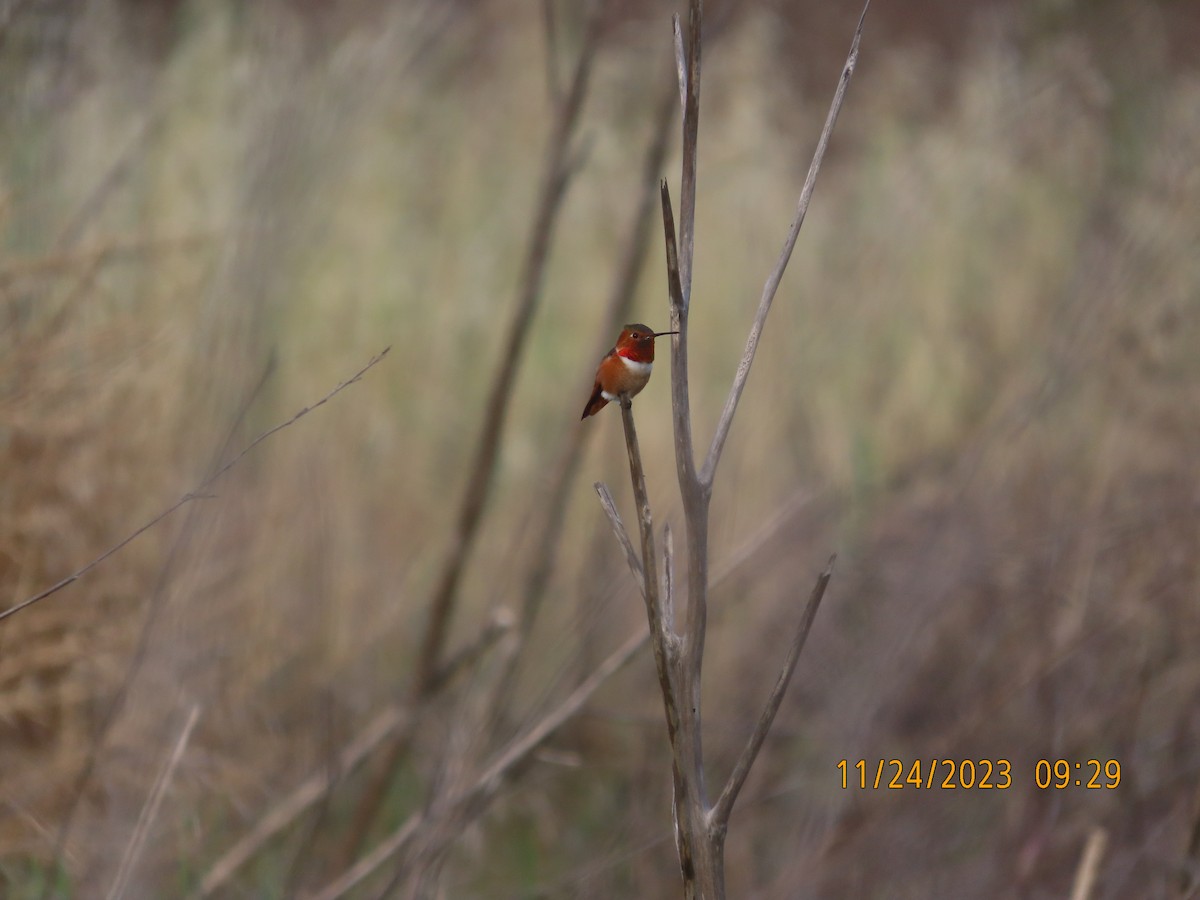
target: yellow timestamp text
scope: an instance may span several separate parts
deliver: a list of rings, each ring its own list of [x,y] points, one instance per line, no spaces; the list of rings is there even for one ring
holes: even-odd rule
[[[935,759],[926,760],[917,759],[909,763],[899,759],[858,760],[854,761],[843,759],[837,762],[842,788],[877,789],[1009,789],[1012,785],[1012,763],[1006,759],[960,759]]]
[[[907,761],[883,758],[875,760],[839,760],[836,765],[842,789],[883,789],[1004,790],[1013,787],[1013,765],[1009,759],[936,759]],[[1121,784],[1121,763],[1117,759],[1099,760],[1038,759],[1033,766],[1033,784],[1039,789],[1061,790],[1072,787],[1096,790],[1114,790]]]
[[[1102,760],[1094,759],[1075,761],[1064,759],[1039,759],[1034,766],[1035,785],[1041,789],[1064,789],[1072,787],[1113,790],[1119,786],[1121,781],[1121,763],[1115,759]]]

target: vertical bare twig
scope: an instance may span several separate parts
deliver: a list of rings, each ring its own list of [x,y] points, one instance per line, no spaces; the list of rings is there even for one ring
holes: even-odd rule
[[[430,606],[429,619],[416,663],[414,693],[417,698],[429,692],[438,681],[438,672],[457,597],[458,585],[476,539],[484,508],[490,492],[513,387],[541,290],[551,241],[571,174],[571,146],[588,88],[602,20],[602,3],[593,6],[568,93],[557,111],[556,120],[548,143],[544,172],[522,272],[517,301],[484,411],[484,421],[473,459],[470,478],[462,500],[457,523]]]
[[[484,509],[489,498],[513,389],[540,297],[550,246],[573,170],[572,146],[590,81],[592,65],[600,38],[603,4],[596,1],[592,7],[568,91],[555,110],[555,120],[547,144],[540,188],[518,285],[517,300],[483,411],[483,421],[455,526],[430,603],[429,616],[418,653],[410,697],[417,708],[442,687],[445,674],[444,652],[457,602],[459,585],[478,535]],[[400,760],[407,754],[412,735],[406,731],[396,736],[369,778],[340,853],[343,864],[355,857],[376,817]]]
[[[672,343],[672,402],[676,465],[686,529],[688,603],[681,640],[668,629],[659,603],[651,520],[631,412],[626,397],[621,407],[642,541],[641,573],[672,752],[676,837],[686,898],[724,899],[723,848],[730,811],[774,720],[830,578],[829,567],[819,577],[774,688],[749,739],[714,806],[709,805],[704,781],[701,678],[706,637],[708,577],[708,523],[715,471],[771,305],[801,227],[829,139],[856,63],[867,6],[863,9],[831,107],[798,202],[797,212],[776,266],[768,278],[736,377],[703,467],[697,472],[690,413],[688,350],[694,252],[702,17],[702,0],[690,0],[686,35],[677,18],[673,21],[679,89],[683,110],[683,141],[680,216],[678,235],[666,180],[660,184],[672,329],[678,332]]]

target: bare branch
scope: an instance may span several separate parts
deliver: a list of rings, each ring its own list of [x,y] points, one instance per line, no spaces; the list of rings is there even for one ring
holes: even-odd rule
[[[645,477],[631,404],[628,398],[623,396],[619,403],[621,411],[642,549],[643,590],[654,653],[664,693],[674,703],[671,676],[671,664],[675,651],[673,636],[666,628],[661,602],[657,572],[657,558],[654,542],[652,513],[645,482]],[[668,719],[673,717],[668,709]]]
[[[679,332],[672,339],[672,370],[671,374],[673,430],[678,478],[683,492],[687,486],[698,484],[690,415],[688,360],[688,310],[683,293],[674,219],[668,184],[665,179],[660,181],[660,188],[672,330]]]
[[[546,82],[548,94],[552,105],[557,109],[562,103],[562,88],[558,54],[558,30],[554,7],[554,0],[543,0],[542,5],[543,19],[542,23],[545,40],[546,64]]]
[[[797,211],[775,267],[766,280],[752,327],[728,397],[717,426],[711,446],[700,476],[703,483],[711,489],[713,478],[756,352],[766,318],[793,250],[810,202],[820,168],[849,83],[856,66],[865,18],[871,0],[867,0],[857,25],[848,57],[844,66],[798,202]]]
[[[342,382],[317,402],[302,409],[289,419],[263,432],[227,462],[214,471],[193,489],[185,494],[175,503],[83,567],[45,590],[1,612],[0,617],[1,621],[46,598],[73,583],[147,531],[191,501],[208,497],[207,491],[220,477],[232,468],[261,443],[276,433],[292,425],[300,419],[327,403],[343,390],[358,381],[390,352],[389,346],[374,357],[352,377]]]
[[[687,105],[687,73],[686,54],[680,18],[678,14],[673,14],[672,19],[677,82],[679,90],[681,113],[685,113]]]
[[[430,606],[430,614],[415,669],[414,694],[421,697],[435,683],[457,598],[458,587],[469,556],[473,548],[491,486],[515,380],[540,296],[550,247],[571,172],[571,141],[578,123],[589,84],[592,64],[599,40],[602,4],[597,3],[593,8],[567,96],[557,110],[556,122],[548,143],[542,183],[518,289],[518,297],[484,411],[484,421],[476,447],[469,480],[460,507],[456,529],[442,567]]]
[[[232,847],[212,866],[202,880],[199,890],[190,895],[189,900],[200,900],[219,890],[265,844],[293,822],[310,806],[326,794],[331,785],[330,771],[339,772],[344,776],[359,766],[376,747],[394,733],[412,723],[412,717],[397,705],[382,711],[341,751],[334,766],[326,767],[305,780],[261,819],[252,830]],[[713,576],[712,583],[714,588],[722,584],[767,544],[789,520],[804,499],[798,495],[736,549]],[[637,645],[632,652],[639,650],[649,639],[649,630],[640,630],[633,637]]]
[[[638,631],[615,651],[582,683],[550,713],[513,742],[484,769],[469,787],[448,800],[443,807],[445,816],[455,816],[491,797],[497,792],[513,769],[527,760],[532,753],[563,724],[573,718],[601,685],[624,665],[644,643],[646,635]],[[388,859],[405,849],[412,839],[429,824],[425,814],[418,813],[410,817],[403,825],[344,873],[313,896],[310,900],[335,900],[360,883]]]
[[[1094,890],[1099,869],[1107,843],[1107,833],[1104,828],[1094,827],[1090,832],[1076,870],[1075,877],[1069,900],[1090,900]]]
[[[628,564],[633,574],[644,599],[646,598],[645,575],[639,558],[617,509],[609,488],[602,482],[595,482],[594,488],[599,496],[603,508],[611,523],[614,533],[625,552]]]
[[[709,814],[709,830],[723,832],[727,826],[729,817],[738,794],[741,789],[773,723],[811,628],[832,573],[835,557],[831,557],[825,569],[820,575],[810,594],[800,623],[789,650],[783,667],[761,714],[757,724],[735,765],[721,793]]]
[[[142,851],[149,828],[156,817],[164,795],[187,745],[200,713],[199,705],[193,704],[171,754],[159,774],[143,807],[113,883],[107,895],[108,900],[115,900],[124,894],[130,874]]]
[[[669,521],[663,526],[664,566],[661,591],[664,620],[664,627],[670,635],[677,638],[674,602],[675,587],[674,582],[674,550],[673,535]]]
[[[694,236],[697,168],[700,79],[702,0],[691,0],[689,7],[689,18],[686,49],[686,91],[684,102],[682,133],[682,161],[679,238],[679,267],[684,307],[690,306],[694,249]]]
[[[381,743],[411,720],[410,713],[398,706],[389,706],[381,712],[337,755],[335,765],[323,768],[300,784],[268,813],[244,836],[218,859],[203,877],[198,888],[189,896],[189,900],[200,900],[211,895],[227,884],[229,880],[262,846],[294,821],[300,814],[328,791],[332,783],[335,771],[343,777],[354,769]]]

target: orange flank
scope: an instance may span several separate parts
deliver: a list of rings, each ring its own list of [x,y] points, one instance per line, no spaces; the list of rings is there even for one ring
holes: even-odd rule
[[[584,409],[581,420],[593,415],[611,401],[616,401],[623,395],[631,398],[640,392],[649,381],[654,357],[654,339],[659,336],[678,333],[673,331],[655,333],[643,324],[629,324],[624,327],[616,344],[600,362],[591,395]]]

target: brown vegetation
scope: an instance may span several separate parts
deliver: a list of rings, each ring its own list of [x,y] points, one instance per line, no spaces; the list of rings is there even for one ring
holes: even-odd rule
[[[659,237],[634,230],[653,162],[654,127],[670,75],[669,8],[628,10],[603,22],[559,212],[473,549],[462,571],[435,690],[413,705],[415,668],[522,275],[551,126],[587,30],[573,4],[553,4],[550,59],[542,10],[494,3],[354,3],[336,17],[317,4],[16,4],[0,28],[0,610],[71,574],[180,498],[262,432],[320,398],[389,343],[395,349],[360,382],[244,457],[205,493],[64,590],[0,622],[0,894],[100,897],[119,881],[129,896],[184,896],[266,818],[309,791],[215,892],[219,897],[317,894],[378,846],[398,847],[352,896],[376,897],[389,883],[448,896],[670,896],[677,890],[667,746],[651,660],[626,640],[645,631],[645,611],[589,484],[605,479],[631,522],[617,409],[578,425],[578,407],[614,315],[669,328]],[[1196,31],[1191,4],[917,4],[903,23],[881,8],[728,442],[713,496],[705,722],[709,777],[720,785],[753,727],[813,580],[835,550],[840,563],[778,719],[732,816],[725,860],[730,896],[1065,896],[1092,877],[1092,897],[1194,896],[1200,871],[1200,275],[1200,71],[1181,48]],[[829,4],[709,4],[690,355],[692,417],[701,436],[716,423],[764,275],[775,261],[857,11],[803,23]],[[841,790],[837,761],[1011,759],[1008,790]],[[654,515],[680,538],[665,356],[634,407]],[[1120,760],[1118,790],[1037,789],[1036,759]],[[137,826],[160,779],[161,798],[149,830]],[[585,697],[589,676],[633,659]]]

